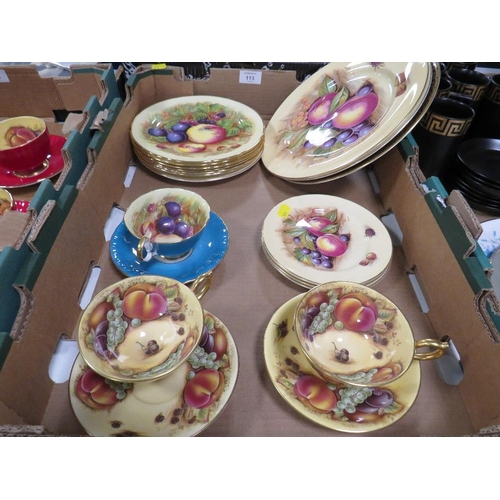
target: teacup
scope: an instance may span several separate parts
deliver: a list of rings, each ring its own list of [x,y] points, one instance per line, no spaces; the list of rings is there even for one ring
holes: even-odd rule
[[[153,258],[162,261],[170,262],[186,258],[192,251],[205,229],[210,217],[210,207],[206,200],[195,192],[179,188],[163,188],[146,193],[134,200],[126,211],[124,217],[124,222],[128,230],[133,237],[135,250],[139,259],[146,262]]]
[[[22,173],[43,167],[48,161],[48,157],[50,153],[50,138],[46,123],[42,119],[31,116],[20,116],[6,119],[0,122],[0,168],[10,172],[18,172]]]
[[[204,326],[204,312],[199,300],[208,289],[211,281],[211,275],[203,275],[196,279],[190,287],[170,278],[152,275],[145,275],[137,277],[130,277],[109,286],[97,293],[83,313],[78,325],[78,344],[81,355],[92,370],[104,377],[115,381],[132,383],[159,379],[172,372],[186,361],[200,342]],[[195,290],[200,286],[202,291],[196,295]]]
[[[442,355],[449,344],[432,339],[415,340],[412,330],[407,320],[395,304],[381,294],[368,287],[354,283],[337,281],[322,284],[312,289],[302,297],[295,312],[294,327],[302,350],[320,376],[326,380],[335,383],[341,382],[360,387],[375,387],[384,385],[394,381],[406,372],[414,360],[436,359]],[[416,352],[421,348],[432,348],[427,352]]]

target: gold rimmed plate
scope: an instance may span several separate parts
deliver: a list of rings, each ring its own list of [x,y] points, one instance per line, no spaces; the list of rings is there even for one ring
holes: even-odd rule
[[[346,280],[365,284],[372,283],[386,272],[391,262],[393,250],[392,240],[387,229],[378,217],[362,206],[346,199],[328,195],[313,194],[297,196],[284,200],[271,209],[263,222],[261,238],[265,245],[266,253],[289,276],[294,276],[304,283],[316,285],[336,280]]]
[[[132,138],[145,152],[164,157],[166,161],[181,163],[223,161],[252,150],[260,141],[264,132],[263,122],[259,114],[251,108],[239,102],[221,97],[202,96],[188,96],[170,99],[155,104],[140,112],[133,120],[130,133]]]
[[[89,435],[103,437],[123,436],[184,437],[197,435],[205,429],[222,413],[234,390],[237,380],[239,368],[237,348],[232,336],[223,323],[214,314],[204,311],[204,320],[207,333],[212,340],[205,341],[204,347],[199,346],[189,359],[168,376],[156,381],[134,384],[116,383],[99,376],[88,367],[80,354],[77,358],[71,372],[69,384],[70,403],[77,419]]]
[[[415,119],[432,86],[434,68],[433,63],[330,63],[301,84],[281,105],[270,120],[265,132],[266,142],[262,158],[265,166],[272,174],[290,181],[311,181],[332,175],[364,161],[391,142],[402,130],[417,123]]]
[[[264,357],[268,373],[276,390],[293,409],[306,418],[317,424],[332,430],[348,433],[367,433],[385,428],[397,422],[409,412],[417,397],[420,388],[421,370],[419,363],[414,361],[406,373],[397,380],[381,388],[361,388],[339,383],[335,384],[325,382],[312,367],[300,347],[295,333],[292,329],[295,311],[303,295],[303,293],[289,300],[276,311],[268,323],[264,337]]]

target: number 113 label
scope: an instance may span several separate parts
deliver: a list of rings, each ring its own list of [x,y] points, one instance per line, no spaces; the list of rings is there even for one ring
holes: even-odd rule
[[[260,85],[261,84],[262,72],[258,71],[240,71],[239,79],[239,83],[246,84],[256,84]]]

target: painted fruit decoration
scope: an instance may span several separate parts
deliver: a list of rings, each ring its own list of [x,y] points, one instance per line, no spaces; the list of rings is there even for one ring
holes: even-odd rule
[[[96,410],[108,409],[114,406],[117,402],[122,400],[126,397],[127,393],[133,386],[131,383],[121,383],[109,380],[96,373],[88,367],[78,378],[76,382],[75,391],[76,396],[87,406]]]
[[[219,320],[209,312],[205,311],[203,335],[200,343],[186,361],[189,367],[183,387],[179,387],[178,402],[166,401],[165,406],[167,410],[156,415],[152,425],[163,425],[181,428],[196,424],[209,422],[218,409],[218,403],[226,387],[226,381],[231,378],[230,350],[225,328]],[[114,382],[99,375],[86,366],[76,380],[74,387],[75,394],[81,402],[93,410],[102,411],[108,411],[128,398],[132,397],[135,384]],[[135,435],[130,431],[122,429],[120,422],[112,422],[112,427],[117,430],[117,435]]]
[[[146,141],[165,151],[181,155],[211,155],[236,149],[248,142],[254,131],[254,125],[250,119],[241,112],[218,103],[202,102],[182,104],[171,108],[167,108],[149,117],[147,122],[142,125],[143,136]]]
[[[394,395],[391,390],[384,388],[361,388],[339,384],[331,384],[314,375],[301,375],[293,385],[294,394],[305,406],[316,413],[329,414],[336,420],[348,420],[359,424],[376,422],[382,419],[385,415],[399,411],[402,406],[395,401]]]
[[[190,321],[191,311],[179,288],[179,283],[165,283],[141,282],[139,278],[136,283],[132,282],[124,291],[118,287],[106,296],[90,310],[86,312],[85,320],[82,324],[85,329],[85,345],[101,359],[109,362],[109,366],[117,372],[135,376],[143,376],[159,368],[168,368],[179,362],[188,355],[185,345],[189,343],[192,336]]]
[[[404,410],[404,405],[397,400],[397,394],[388,388],[382,387],[356,387],[343,383],[331,383],[310,372],[310,366],[305,360],[304,355],[295,344],[296,340],[293,336],[288,336],[288,321],[284,320],[276,325],[277,333],[275,337],[276,345],[281,344],[278,351],[281,355],[277,359],[279,367],[277,382],[292,396],[296,397],[305,407],[324,418],[330,418],[337,421],[353,422],[359,424],[368,424],[378,422],[390,415],[396,414]],[[311,307],[316,306],[321,297],[312,298]]]
[[[14,147],[21,146],[31,141],[37,137],[40,132],[31,130],[30,128],[22,126],[15,126],[8,129],[5,135],[6,142],[9,146]]]
[[[347,382],[372,382],[377,384],[394,379],[402,372],[402,365],[392,359],[392,344],[397,341],[397,331],[393,328],[397,310],[392,303],[379,298],[373,299],[366,291],[347,288],[346,291],[340,286],[329,290],[321,289],[309,293],[298,311],[301,334],[304,339],[303,345],[307,350],[308,342],[327,350],[329,362],[340,364],[331,370],[336,372],[336,376]],[[325,346],[321,339],[334,339],[341,330],[343,345],[338,345],[332,340]],[[362,366],[366,366],[366,359],[371,367],[365,372],[360,370],[357,364],[362,359]]]
[[[168,198],[162,198],[156,202],[150,203],[134,214],[132,219],[136,234],[140,237],[145,236],[149,238],[152,242],[164,243],[180,241],[196,234],[206,223],[205,213],[198,202],[189,197],[178,196],[174,199]]]
[[[293,113],[285,118],[283,126],[277,139],[283,153],[293,154],[294,159],[304,156],[325,158],[338,151],[357,143],[370,134],[387,110],[387,104],[382,102],[375,78],[370,78],[365,69],[363,78],[353,75],[350,80],[348,71],[338,70],[334,76],[325,75],[313,91],[301,99]],[[406,92],[406,78],[404,74],[396,75],[394,80],[395,98]],[[370,63],[372,70],[376,71],[384,63]]]
[[[290,213],[282,222],[281,237],[288,251],[302,264],[322,270],[330,270],[334,269],[337,259],[341,258],[348,250],[351,240],[351,235],[343,230],[344,215],[336,209],[308,208],[303,210],[296,210]]]

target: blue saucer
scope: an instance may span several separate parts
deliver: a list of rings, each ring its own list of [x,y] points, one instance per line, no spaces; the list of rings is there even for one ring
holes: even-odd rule
[[[227,251],[229,243],[229,238],[227,226],[217,214],[211,212],[210,218],[205,229],[191,254],[182,261],[168,263],[159,261],[154,258],[147,262],[140,261],[132,244],[132,240],[124,222],[120,223],[115,230],[110,242],[110,253],[115,266],[124,274],[130,277],[148,274],[153,274],[168,277],[184,283],[191,282],[201,275],[212,270],[221,262]]]

